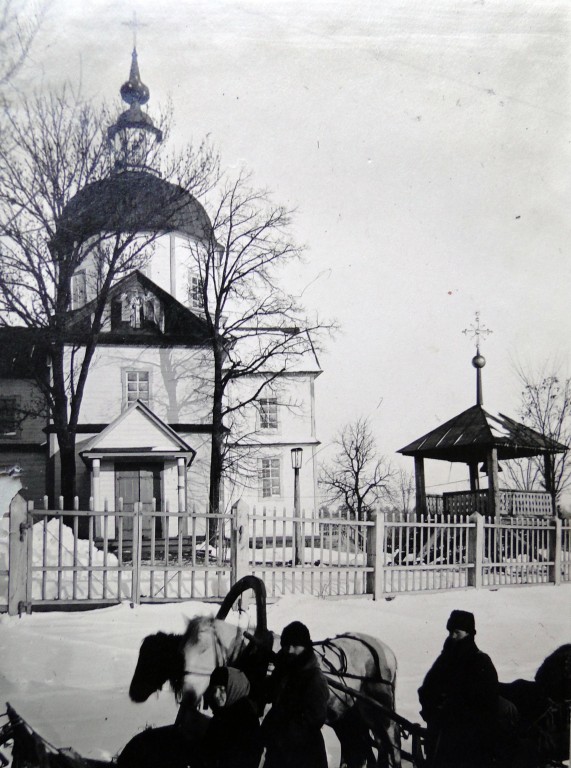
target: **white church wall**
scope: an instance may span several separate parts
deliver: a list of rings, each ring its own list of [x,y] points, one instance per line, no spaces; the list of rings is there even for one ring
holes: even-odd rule
[[[127,375],[129,371],[148,374],[149,400],[147,404],[158,417],[168,423],[203,423],[209,419],[211,407],[211,372],[208,356],[203,349],[189,348],[165,348],[142,346],[102,346],[96,350],[87,379],[81,413],[81,423],[108,423],[128,406],[127,387]]]
[[[317,374],[313,372],[285,373],[259,394],[263,400],[276,401],[269,406],[265,403],[253,403],[245,407],[242,421],[235,424],[235,435],[242,435],[240,470],[227,480],[227,495],[230,504],[240,498],[259,513],[276,510],[280,513],[293,514],[294,496],[294,472],[291,465],[291,449],[300,446],[303,450],[300,474],[300,507],[310,513],[316,506],[316,483],[315,454],[319,444],[316,437],[315,422],[314,381]],[[261,376],[254,376],[232,385],[232,397],[236,400],[243,398],[260,387]],[[270,409],[265,415],[272,425],[263,429],[263,408]]]

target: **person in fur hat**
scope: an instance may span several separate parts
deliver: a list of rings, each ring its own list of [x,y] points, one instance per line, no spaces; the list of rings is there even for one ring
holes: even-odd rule
[[[489,656],[479,650],[475,642],[476,629],[474,615],[464,610],[453,610],[449,618],[446,627],[449,633],[441,653],[427,674],[418,692],[422,715],[428,726],[427,749],[428,765],[432,768],[487,768],[491,766],[496,745],[496,719],[498,708],[498,678],[496,670]]]
[[[263,749],[261,737],[260,723],[253,703],[248,697],[250,690],[250,684],[243,672],[232,667],[218,667],[212,672],[205,696],[205,700],[214,714],[207,729],[202,748],[204,768],[258,768]]]
[[[314,652],[308,628],[301,622],[295,621],[284,628],[280,640],[281,649],[276,656],[274,670],[269,681],[269,700],[272,705],[261,725],[266,752],[264,768],[327,768],[327,758],[321,729],[325,722],[329,696],[329,689]]]

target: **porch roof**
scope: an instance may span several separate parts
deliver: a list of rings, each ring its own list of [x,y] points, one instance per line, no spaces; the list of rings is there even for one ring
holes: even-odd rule
[[[498,460],[505,460],[565,452],[569,449],[564,445],[502,414],[493,415],[484,410],[481,405],[474,405],[445,423],[401,449],[397,452],[404,455],[456,462],[468,463],[485,461],[490,448],[496,448],[498,452]]]
[[[134,458],[159,459],[178,457],[184,458],[187,464],[191,463],[197,452],[167,424],[162,421],[154,412],[143,403],[138,400],[114,420],[100,433],[91,438],[79,453],[84,461],[103,457],[116,456],[123,459],[127,457]]]

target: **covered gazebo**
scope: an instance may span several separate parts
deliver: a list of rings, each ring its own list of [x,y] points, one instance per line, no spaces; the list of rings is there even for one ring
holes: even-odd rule
[[[549,515],[555,513],[555,490],[553,486],[552,456],[568,450],[566,446],[500,413],[495,416],[483,409],[481,372],[486,360],[478,352],[471,362],[477,370],[477,400],[476,404],[398,451],[403,455],[415,457],[416,514],[438,511],[451,514],[470,514],[476,511],[498,518],[502,515]],[[543,456],[547,481],[546,492],[499,490],[499,461],[529,457]],[[425,481],[425,459],[465,463],[469,470],[470,491],[444,494],[436,501],[435,497],[427,497]],[[488,477],[488,489],[480,490],[479,472],[481,465]]]

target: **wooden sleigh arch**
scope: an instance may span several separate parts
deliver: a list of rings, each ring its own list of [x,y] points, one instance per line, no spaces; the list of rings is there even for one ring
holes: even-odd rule
[[[236,602],[241,600],[244,593],[251,590],[254,592],[256,605],[256,625],[253,636],[246,632],[244,636],[249,637],[251,641],[241,654],[237,665],[248,677],[251,687],[251,698],[256,703],[259,713],[263,713],[264,705],[264,685],[273,651],[274,636],[267,626],[266,591],[264,582],[256,576],[248,575],[238,580],[231,588],[225,597],[216,616],[220,620],[225,620]]]
[[[254,635],[256,637],[262,637],[267,631],[266,589],[263,581],[257,577],[252,575],[247,575],[238,580],[231,588],[225,597],[218,611],[216,618],[221,620],[225,620],[236,601],[240,600],[244,592],[251,590],[254,592],[256,603],[256,629]]]

